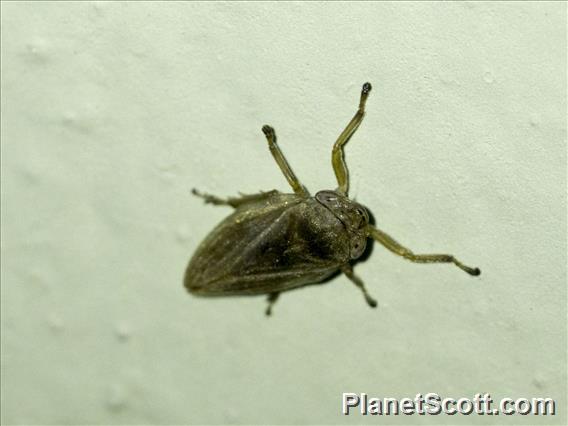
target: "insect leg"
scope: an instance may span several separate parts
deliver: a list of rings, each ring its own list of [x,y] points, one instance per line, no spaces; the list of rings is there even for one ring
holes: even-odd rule
[[[364,295],[365,299],[369,306],[373,308],[377,307],[377,301],[369,295],[362,280],[354,274],[352,266],[349,263],[341,268],[342,271],[356,286],[360,288]]]
[[[365,112],[365,106],[368,95],[371,90],[371,84],[367,82],[363,85],[360,100],[359,107],[355,115],[340,135],[334,145],[332,152],[332,165],[339,185],[338,190],[341,194],[348,195],[349,183],[348,170],[344,158],[344,146],[349,140],[362,122]]]
[[[270,151],[275,160],[295,193],[304,196],[308,196],[309,194],[307,190],[300,182],[292,170],[279,147],[278,148],[276,135],[274,130],[271,126],[265,125],[261,128],[268,142]]]
[[[239,197],[229,197],[225,199],[209,194],[200,192],[196,189],[192,189],[192,194],[201,198],[205,201],[206,204],[221,205],[227,205],[236,208],[245,203],[257,201],[265,199],[279,192],[275,190],[267,192],[262,192],[258,194],[246,195]]]
[[[268,305],[265,312],[266,316],[271,316],[272,312],[272,307],[278,299],[280,294],[279,292],[269,293],[267,300],[268,301]]]
[[[455,258],[454,256],[446,254],[415,254],[410,250],[404,247],[386,233],[370,225],[367,227],[370,237],[371,237],[380,243],[389,250],[396,254],[416,263],[453,263],[461,269],[471,275],[476,276],[480,275],[481,272],[479,268],[473,268],[465,265]]]

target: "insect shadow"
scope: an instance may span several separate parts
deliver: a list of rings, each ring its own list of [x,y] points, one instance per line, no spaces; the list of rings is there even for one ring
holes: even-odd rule
[[[194,296],[268,295],[267,315],[271,314],[273,306],[281,293],[309,285],[325,283],[342,273],[359,288],[370,308],[378,304],[369,294],[362,280],[353,271],[353,263],[370,258],[373,247],[367,244],[368,239],[375,240],[395,254],[417,263],[451,263],[471,275],[480,275],[480,270],[465,265],[450,254],[416,254],[376,227],[373,217],[364,206],[349,198],[349,182],[348,171],[344,158],[344,148],[363,120],[366,102],[371,89],[371,83],[365,83],[362,88],[357,112],[335,142],[332,151],[332,165],[339,186],[333,190],[320,190],[313,196],[295,175],[279,147],[274,129],[266,124],[262,129],[271,153],[294,193],[283,193],[275,190],[236,197],[223,198],[193,190],[194,194],[210,204],[231,206],[235,210],[215,228],[198,247],[186,269],[183,286]]]

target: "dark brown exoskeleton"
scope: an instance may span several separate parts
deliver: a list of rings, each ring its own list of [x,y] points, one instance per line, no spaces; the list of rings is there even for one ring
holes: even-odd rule
[[[365,104],[371,88],[370,83],[365,83],[362,88],[358,111],[338,138],[332,150],[332,163],[339,187],[334,190],[323,190],[312,196],[296,177],[277,144],[275,133],[272,127],[265,125],[262,129],[268,141],[270,151],[295,193],[285,194],[275,190],[268,192],[234,198],[223,199],[193,190],[194,194],[204,198],[206,203],[231,206],[236,210],[215,228],[200,245],[186,269],[184,285],[193,295],[204,296],[254,295],[268,294],[266,314],[270,316],[272,306],[281,292],[310,284],[319,283],[340,270],[362,291],[367,302],[373,308],[378,304],[368,293],[361,279],[354,274],[352,264],[365,250],[367,239],[372,238],[394,253],[414,262],[423,263],[452,263],[471,275],[480,275],[480,269],[466,266],[449,254],[415,254],[369,223],[369,215],[364,207],[348,198],[348,172],[344,159],[343,149],[362,121],[365,111]]]

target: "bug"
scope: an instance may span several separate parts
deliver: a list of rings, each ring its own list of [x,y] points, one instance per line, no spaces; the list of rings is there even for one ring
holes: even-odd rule
[[[338,272],[342,273],[361,290],[368,305],[376,308],[377,302],[369,294],[363,282],[353,271],[353,265],[364,253],[368,238],[375,240],[392,252],[415,263],[452,263],[470,275],[478,276],[481,269],[468,267],[449,254],[416,254],[370,223],[367,208],[348,198],[349,182],[348,171],[344,158],[344,147],[362,122],[371,84],[366,82],[362,87],[358,109],[335,143],[332,150],[332,165],[339,186],[334,190],[322,190],[312,196],[293,172],[278,145],[274,129],[266,124],[263,129],[271,153],[294,193],[283,193],[276,190],[226,199],[193,190],[193,194],[204,199],[205,203],[230,206],[235,210],[213,230],[198,247],[186,269],[184,283],[187,290],[197,296],[268,295],[268,304],[265,313],[271,315],[272,307],[282,292],[307,285],[320,283]]]

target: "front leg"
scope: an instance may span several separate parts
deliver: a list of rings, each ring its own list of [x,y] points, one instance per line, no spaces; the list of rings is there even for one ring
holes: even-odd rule
[[[377,241],[392,252],[406,259],[416,263],[452,263],[464,271],[473,276],[477,276],[481,274],[481,270],[476,267],[474,268],[466,265],[461,262],[452,255],[446,254],[415,254],[414,252],[398,243],[394,238],[382,231],[368,224],[368,230],[369,236]]]
[[[365,105],[369,94],[371,90],[371,84],[367,82],[363,86],[361,92],[359,106],[357,111],[352,119],[338,138],[333,147],[332,154],[332,165],[339,185],[337,191],[342,194],[347,196],[349,188],[349,181],[348,170],[344,158],[344,147],[350,139],[361,123],[365,114]]]

